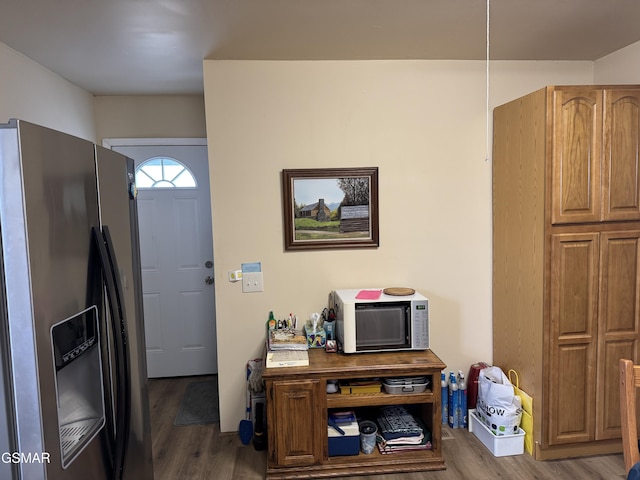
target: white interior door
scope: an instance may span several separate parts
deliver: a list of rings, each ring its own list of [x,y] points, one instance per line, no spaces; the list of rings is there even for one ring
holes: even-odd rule
[[[215,302],[213,279],[213,254],[207,146],[203,145],[164,146],[160,145],[120,146],[112,145],[113,149],[134,159],[137,171],[141,169],[143,173],[137,173],[139,226],[148,371],[149,377],[168,377],[217,373]]]

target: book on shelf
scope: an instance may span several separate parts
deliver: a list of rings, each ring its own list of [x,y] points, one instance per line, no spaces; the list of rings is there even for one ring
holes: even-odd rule
[[[377,444],[380,453],[385,454],[410,451],[427,450],[432,450],[431,432],[424,427],[423,434],[416,437],[401,437],[386,441],[383,437],[379,437],[379,440]]]
[[[413,416],[404,406],[386,406],[381,408],[377,421],[380,428],[380,434],[378,444],[378,450],[383,454],[391,454],[405,451],[426,450],[432,450],[431,433],[426,427],[421,418]]]
[[[416,419],[408,410],[405,406],[399,405],[392,405],[382,407],[376,420],[380,428],[380,435],[387,441],[399,438],[418,437],[423,434],[423,429]]]
[[[266,368],[303,366],[309,366],[309,361],[308,350],[281,350],[277,351],[267,351],[266,358]]]
[[[411,444],[395,445],[391,445],[380,443],[377,444],[379,452],[382,454],[390,454],[402,452],[413,451],[432,450],[432,442],[426,439],[423,443],[415,445]]]

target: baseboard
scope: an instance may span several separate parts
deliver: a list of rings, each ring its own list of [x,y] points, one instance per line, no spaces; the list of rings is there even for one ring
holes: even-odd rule
[[[621,439],[582,443],[548,447],[544,449],[538,442],[536,442],[534,452],[534,458],[537,460],[548,460],[595,455],[618,453],[622,453],[622,446]]]

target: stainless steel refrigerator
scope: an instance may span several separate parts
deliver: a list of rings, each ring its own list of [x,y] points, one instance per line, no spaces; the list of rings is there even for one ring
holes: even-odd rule
[[[0,429],[0,478],[32,480],[110,479],[153,480],[137,222],[133,160],[79,138],[19,120],[0,125]]]

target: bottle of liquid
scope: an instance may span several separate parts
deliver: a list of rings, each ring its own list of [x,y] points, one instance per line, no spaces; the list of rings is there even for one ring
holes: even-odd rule
[[[459,427],[467,429],[468,427],[468,411],[467,404],[468,406],[467,391],[467,384],[464,373],[460,370],[458,373],[458,390],[460,410]]]
[[[459,428],[458,421],[459,400],[458,387],[455,373],[451,370],[449,377],[449,409],[448,416],[449,420],[448,423],[451,428]]]
[[[469,372],[466,378],[467,382],[468,395],[467,396],[469,409],[476,409],[478,386],[478,379],[480,371],[485,368],[489,367],[489,364],[482,362],[478,362],[471,365]]]
[[[275,330],[277,326],[277,323],[274,316],[273,311],[270,311],[269,313],[269,317],[267,323],[267,331]]]
[[[445,425],[448,423],[448,401],[449,403],[448,394],[448,384],[445,372],[441,372],[441,402],[442,424]]]

